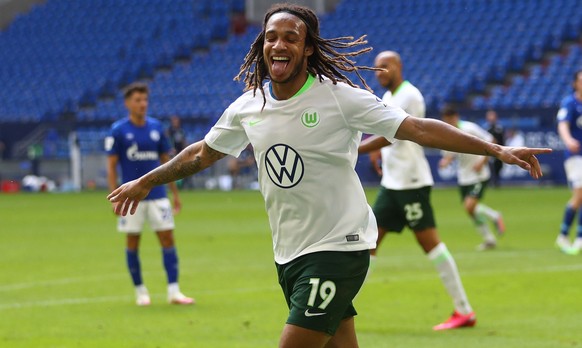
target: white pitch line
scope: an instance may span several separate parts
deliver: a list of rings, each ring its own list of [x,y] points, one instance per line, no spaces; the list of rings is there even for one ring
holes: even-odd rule
[[[122,302],[129,303],[133,300],[131,296],[107,296],[105,297],[73,298],[67,299],[57,299],[0,304],[0,311],[4,310],[37,307],[46,307],[68,305],[78,305],[96,303],[115,303]],[[486,276],[498,274],[533,273],[562,272],[577,271],[582,270],[582,264],[574,265],[557,265],[537,268],[521,269],[510,269],[499,271],[467,272],[463,272],[461,276]],[[252,293],[261,292],[278,291],[280,287],[274,286],[245,288],[230,288],[199,290],[196,294],[204,294],[207,296],[223,295],[225,293]],[[436,275],[422,274],[424,275],[411,275],[391,276],[384,278],[372,278],[366,283],[398,282],[417,281],[435,278]],[[66,284],[76,277],[67,279],[55,280],[50,284]],[[163,300],[166,296],[163,294],[153,294],[152,298]],[[48,282],[38,282],[39,285]]]
[[[64,285],[76,283],[87,282],[98,282],[106,280],[116,279],[121,278],[126,278],[128,274],[116,274],[104,276],[75,277],[51,280],[31,282],[10,284],[4,285],[0,285],[0,292],[5,292],[43,286]]]

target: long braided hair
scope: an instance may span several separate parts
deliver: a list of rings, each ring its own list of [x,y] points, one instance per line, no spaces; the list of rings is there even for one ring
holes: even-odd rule
[[[343,72],[355,72],[359,79],[367,90],[371,91],[365,80],[361,75],[359,70],[370,70],[374,71],[383,69],[365,66],[359,66],[349,58],[371,51],[373,47],[365,47],[356,51],[348,52],[339,52],[338,50],[367,44],[366,34],[355,40],[353,36],[348,36],[329,39],[324,39],[320,36],[319,21],[315,13],[307,7],[291,4],[276,4],[264,15],[263,28],[255,40],[246,56],[238,74],[233,80],[240,81],[244,75],[245,90],[253,90],[255,96],[258,87],[263,97],[263,107],[267,104],[263,84],[264,80],[269,78],[268,71],[263,54],[263,48],[266,24],[272,15],[281,12],[289,13],[301,19],[307,27],[306,44],[313,46],[314,51],[312,55],[308,57],[307,72],[318,76],[321,82],[325,76],[335,84],[342,81],[353,87],[358,87]]]

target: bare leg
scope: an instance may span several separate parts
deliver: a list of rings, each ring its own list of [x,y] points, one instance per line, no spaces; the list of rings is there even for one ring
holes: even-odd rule
[[[355,330],[355,325],[354,316],[349,318],[345,319],[341,322],[339,327],[335,334],[328,342],[325,346],[325,348],[357,348],[358,346],[357,338]]]
[[[163,248],[170,248],[174,247],[175,244],[173,234],[173,230],[168,230],[166,231],[157,231],[156,233],[158,237],[160,244]]]
[[[126,237],[126,243],[127,249],[131,251],[135,251],[138,250],[139,246],[140,238],[140,234],[127,234]]]
[[[357,348],[358,346],[353,317],[345,319],[341,322],[334,336],[332,337],[323,332],[302,328],[294,325],[286,324],[282,333],[279,345],[280,348]]]
[[[372,256],[376,256],[377,250],[379,248],[382,241],[386,233],[385,229],[379,226],[378,227],[378,235],[376,244],[376,248],[370,250],[370,255]]]
[[[437,232],[436,228],[432,227],[419,231],[414,231],[415,236],[419,244],[424,251],[427,254],[432,250],[441,242]]]
[[[286,324],[280,337],[279,348],[323,348],[330,339],[330,336],[323,332],[307,329],[294,325]]]

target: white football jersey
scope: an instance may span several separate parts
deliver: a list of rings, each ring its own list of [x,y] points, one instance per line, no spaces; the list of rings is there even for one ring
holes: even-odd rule
[[[398,190],[402,190],[413,189],[428,186],[432,186],[434,183],[429,164],[425,156],[423,148],[419,145],[413,142],[404,140],[395,140],[392,144],[381,149],[382,159],[382,176],[381,185],[387,189]],[[413,85],[405,80],[393,94],[389,90],[384,94],[383,99],[385,103],[399,107],[412,116],[424,118],[426,109],[424,99],[420,91]]]
[[[463,186],[476,184],[484,181],[490,179],[490,170],[487,162],[478,173],[474,170],[474,166],[479,162],[483,160],[484,156],[458,153],[452,153],[457,157],[458,163],[458,169],[457,174],[458,184]],[[493,136],[488,132],[473,122],[465,121],[459,121],[458,128],[463,131],[486,141],[493,142]]]
[[[316,80],[306,91],[287,100],[276,100],[269,94],[269,84],[265,84],[266,104],[263,111],[263,98],[259,90],[254,97],[252,91],[248,91],[229,106],[216,124],[205,137],[206,143],[213,149],[237,157],[250,141],[253,147],[258,170],[260,189],[264,198],[272,232],[275,261],[279,264],[284,264],[304,254],[321,251],[355,251],[375,248],[377,236],[376,222],[355,169],[362,132],[378,134],[392,141],[397,129],[408,114],[399,108],[388,106],[372,93],[341,83],[334,84],[326,79],[322,82]]]

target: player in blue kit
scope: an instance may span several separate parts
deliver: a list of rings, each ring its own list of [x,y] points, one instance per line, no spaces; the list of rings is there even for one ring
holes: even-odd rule
[[[582,210],[579,209],[582,203],[582,156],[581,152],[582,134],[582,69],[574,73],[573,86],[574,92],[563,99],[557,115],[558,127],[558,132],[566,147],[565,155],[566,157],[564,164],[567,178],[572,189],[572,196],[566,206],[559,234],[556,240],[556,246],[565,253],[575,255],[579,253],[582,248]],[[569,230],[578,210],[577,238],[570,245]]]
[[[111,128],[110,134],[105,141],[105,147],[108,154],[108,182],[110,191],[118,187],[118,177],[117,170],[118,164],[121,169],[123,183],[131,181],[147,173],[161,164],[169,161],[171,148],[161,123],[157,120],[146,117],[149,90],[146,85],[137,83],[128,86],[124,92],[125,105],[130,116],[114,123]],[[193,304],[194,300],[182,294],[178,284],[178,259],[173,235],[174,223],[172,206],[166,194],[165,186],[158,186],[149,193],[135,215],[125,216],[118,216],[118,231],[126,234],[127,247],[126,252],[127,265],[136,291],[136,303],[140,306],[148,306],[151,302],[149,294],[142,280],[140,263],[138,251],[140,239],[140,235],[146,220],[157,235],[162,247],[163,263],[167,274],[168,284],[168,302],[175,304]],[[174,200],[174,211],[179,211],[181,205],[176,184],[172,182],[168,184],[172,191]]]

